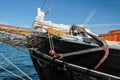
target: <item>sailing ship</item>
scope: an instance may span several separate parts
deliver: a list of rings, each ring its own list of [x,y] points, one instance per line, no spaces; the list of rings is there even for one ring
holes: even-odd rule
[[[119,80],[120,78],[120,49],[118,49],[120,46],[116,48],[115,45],[111,47],[110,44],[112,44],[113,43],[108,44],[108,42],[100,37],[99,37],[94,34],[89,30],[84,27],[86,26],[80,25],[74,25],[68,26],[70,25],[57,24],[53,23],[50,21],[44,21],[44,17],[45,13],[40,9],[42,8],[38,8],[38,14],[34,22],[33,29],[26,29],[16,28],[4,25],[1,25],[0,29],[0,33],[3,34],[8,35],[6,39],[2,38],[1,41],[8,44],[19,47],[23,47],[29,49],[30,54],[35,68],[40,78],[40,80]],[[20,37],[16,36],[20,34]]]
[[[120,61],[119,59],[120,49],[113,48],[109,46],[110,45],[106,43],[106,41],[97,36],[92,33],[82,25],[74,25],[70,26],[61,24],[55,24],[50,21],[44,21],[44,15],[43,17],[44,12],[39,8],[38,9],[38,14],[35,21],[34,26],[34,28],[40,31],[40,35],[32,36],[28,38],[33,40],[32,44],[35,44],[32,47],[36,48],[36,50],[30,50],[32,60],[37,72],[40,77],[41,80],[81,80],[79,79],[86,80],[109,80],[107,79],[115,80],[120,79],[120,64],[119,66]],[[40,43],[38,44],[36,44],[37,41]],[[33,39],[37,38],[37,40],[38,41],[35,40]],[[28,44],[28,46],[31,46],[31,45]],[[110,48],[110,52],[109,50]]]

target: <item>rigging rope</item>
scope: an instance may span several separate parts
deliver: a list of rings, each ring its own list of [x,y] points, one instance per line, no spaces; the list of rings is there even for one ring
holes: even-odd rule
[[[32,80],[32,78],[30,77],[18,67],[13,63],[6,57],[1,53],[0,52],[0,56],[1,56],[9,63],[14,67],[20,72],[24,75],[30,80]]]
[[[52,5],[53,7],[54,1],[55,0],[52,0],[50,6],[48,7],[48,11],[44,14],[48,14],[46,13],[50,12]],[[45,4],[46,4],[47,0],[44,0],[44,1],[41,7],[41,9],[42,11]]]
[[[50,47],[50,49],[54,51],[54,45],[52,37],[48,32],[48,36]]]
[[[54,1],[55,0],[53,0],[48,8],[47,13],[46,11],[45,15],[49,13],[51,10],[52,5],[53,7]]]
[[[39,60],[42,60],[37,57],[31,54],[31,56],[35,58],[36,59],[37,59],[38,64],[45,69],[46,68],[48,68],[52,63],[53,65],[54,60],[58,58],[53,58],[53,59],[49,64],[45,66],[41,64]],[[29,53],[22,50],[17,47],[14,46],[16,49],[28,55]],[[35,51],[37,50],[30,48],[28,48],[26,49]]]
[[[16,74],[11,71],[8,70],[1,66],[0,67],[0,68],[4,70],[13,75],[21,79],[22,80],[26,80],[20,76]]]
[[[50,9],[53,5],[55,0],[52,0],[52,1],[49,7]]]
[[[48,0],[44,0],[43,4],[42,4],[41,8],[42,10],[44,6],[47,1]]]

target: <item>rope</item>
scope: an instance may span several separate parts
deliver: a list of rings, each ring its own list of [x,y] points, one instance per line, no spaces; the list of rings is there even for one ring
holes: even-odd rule
[[[43,4],[42,4],[41,8],[42,10],[44,6],[47,1],[48,0],[44,0]]]
[[[46,65],[45,66],[40,63],[40,59],[39,58],[34,56],[35,55],[31,55],[32,57],[36,58],[39,65],[40,66],[44,69],[48,68],[54,63],[55,59],[56,59],[58,58],[53,58],[51,62]]]
[[[54,50],[54,45],[52,37],[50,38],[51,40],[51,42],[53,50]]]
[[[39,65],[40,66],[45,69],[46,68],[47,68],[53,63],[54,59],[53,57],[53,62],[52,60],[50,64],[49,62],[49,64],[45,66],[41,64],[39,60],[42,60],[37,57],[31,54],[31,56],[35,58],[35,60],[36,58]],[[28,55],[29,53],[22,50],[16,47],[15,48],[24,53]],[[30,48],[27,49],[31,50],[36,51]]]
[[[45,66],[41,64],[39,60],[42,60],[37,57],[31,54],[32,58],[33,56],[37,61],[39,65],[40,66],[44,69],[45,69],[52,65],[55,60],[56,59],[58,58],[53,58],[53,59],[49,64]],[[22,50],[16,47],[15,48],[24,53],[28,55],[29,53]],[[36,50],[29,48],[27,49],[31,50],[36,51]]]
[[[52,50],[52,46],[49,34],[48,35],[49,42],[50,46],[51,51]]]
[[[6,69],[1,66],[0,67],[0,68],[4,70],[13,75],[21,79],[21,80],[25,80],[25,79],[18,75]]]
[[[9,63],[14,67],[20,72],[24,75],[29,79],[32,80],[32,78],[30,77],[18,67],[14,64],[6,57],[1,53],[0,52],[0,56],[1,56]]]
[[[50,9],[53,5],[55,0],[52,0],[52,1],[49,7]]]
[[[54,45],[52,37],[49,35],[49,34],[48,32],[48,36],[50,47],[51,50],[54,50]]]
[[[51,63],[46,66],[44,66],[38,61],[40,60],[42,60],[37,57],[31,54],[31,56],[35,58],[35,60],[36,58],[38,63],[41,67],[46,68],[51,64]],[[28,55],[29,53],[22,50],[17,47],[14,46],[16,49]],[[29,50],[31,50],[35,51],[37,50],[30,48],[26,48]]]

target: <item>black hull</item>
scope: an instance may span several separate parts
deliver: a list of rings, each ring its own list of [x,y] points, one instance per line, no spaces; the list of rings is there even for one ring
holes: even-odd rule
[[[105,74],[105,75],[94,72],[94,68],[96,65],[104,55],[105,52],[103,50],[80,55],[68,57],[65,57],[63,61],[63,59],[61,60],[55,59],[49,55],[49,51],[50,49],[48,41],[46,39],[46,42],[41,45],[38,51],[34,51],[30,50],[31,56],[31,58],[33,62],[35,68],[40,78],[40,80],[110,80],[119,80],[117,79],[118,77],[120,80],[120,54],[120,50],[118,50],[110,49],[110,53],[108,57],[105,61],[96,71],[104,72],[105,73],[110,74],[108,75]],[[55,39],[54,41],[55,51],[58,53],[66,53],[75,51],[80,50],[88,49],[90,48],[94,48],[95,46],[88,45],[82,44],[73,43],[62,41]],[[88,69],[84,69],[84,67],[86,68]],[[93,71],[91,72],[92,69]],[[81,67],[82,65],[82,69]],[[117,76],[117,78],[115,77]],[[72,64],[74,65],[71,65]],[[77,66],[74,66],[75,65]]]

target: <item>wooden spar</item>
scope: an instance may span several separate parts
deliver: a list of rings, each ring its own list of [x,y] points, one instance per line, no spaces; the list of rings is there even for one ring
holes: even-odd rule
[[[28,36],[30,32],[29,30],[25,29],[23,29],[16,27],[9,26],[0,24],[0,31],[3,31],[15,34],[23,35],[24,36]]]
[[[34,21],[36,22],[34,23],[36,23],[38,27],[47,29],[50,28],[58,29],[65,32],[69,32],[70,28],[70,26],[68,25],[55,24],[48,21],[47,23],[47,21],[43,22]]]
[[[51,34],[61,38],[64,37],[62,36],[68,33],[62,31],[51,28],[47,28],[49,29],[47,30],[49,34]]]
[[[100,48],[95,48],[82,50],[73,52],[71,52],[63,54],[63,57],[67,57],[80,55],[92,52],[104,50],[104,48],[102,47],[98,47]]]

